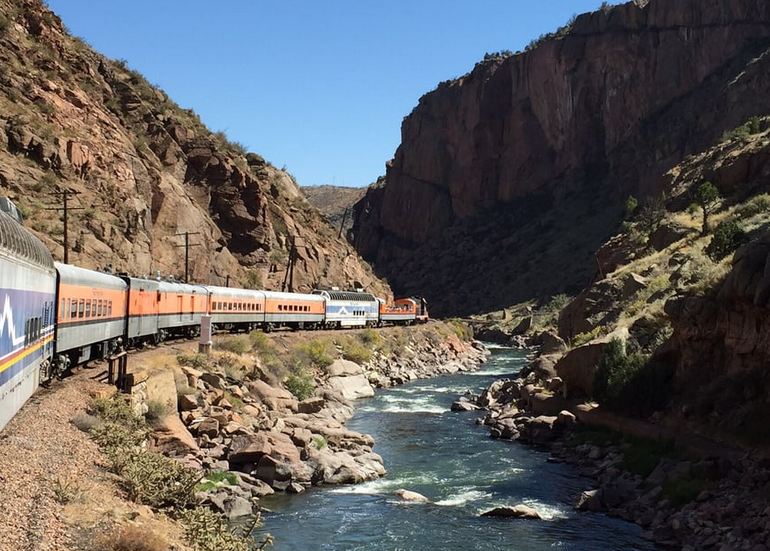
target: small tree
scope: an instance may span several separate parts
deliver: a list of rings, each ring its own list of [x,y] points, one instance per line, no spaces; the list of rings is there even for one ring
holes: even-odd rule
[[[625,219],[629,219],[633,216],[636,211],[638,207],[638,200],[631,194],[627,199],[625,203]]]
[[[710,229],[709,224],[709,216],[714,210],[720,198],[719,190],[711,182],[707,181],[700,185],[697,191],[697,202],[702,211],[703,216],[702,227],[702,234],[704,235],[708,233]]]
[[[666,213],[664,196],[650,197],[646,200],[638,215],[639,223],[645,233],[648,237],[657,230],[664,218]]]

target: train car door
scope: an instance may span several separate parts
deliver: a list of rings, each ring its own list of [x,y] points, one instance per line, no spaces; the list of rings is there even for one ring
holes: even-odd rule
[[[189,298],[189,318],[188,318],[191,322],[194,318],[194,311],[195,299],[195,295],[191,295]]]
[[[178,313],[178,320],[180,321],[184,321],[184,297],[181,295],[177,295],[178,303],[177,311]]]

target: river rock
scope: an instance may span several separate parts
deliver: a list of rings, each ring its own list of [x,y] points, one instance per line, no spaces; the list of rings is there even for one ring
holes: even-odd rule
[[[451,411],[460,412],[475,411],[480,409],[478,406],[467,400],[461,400],[454,401],[451,406]]]
[[[349,360],[340,358],[336,360],[325,369],[330,377],[350,376],[359,375],[364,373],[363,368],[358,364]]]
[[[396,491],[395,490],[394,495],[398,497],[403,501],[413,503],[429,503],[430,501],[427,497],[423,495],[416,492],[404,489],[400,489]]]
[[[346,400],[355,400],[361,398],[370,397],[374,396],[374,389],[369,382],[367,378],[362,374],[357,375],[329,377],[328,385],[331,389],[339,391]]]
[[[539,513],[533,508],[523,504],[512,506],[503,506],[492,509],[481,514],[480,516],[485,517],[521,518],[528,519],[540,519],[541,517]]]

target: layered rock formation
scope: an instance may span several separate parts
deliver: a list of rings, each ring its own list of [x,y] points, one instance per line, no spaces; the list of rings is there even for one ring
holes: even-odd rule
[[[283,279],[288,252],[296,242],[295,288],[308,291],[315,285],[350,286],[357,282],[377,293],[389,293],[386,285],[371,274],[371,270],[307,201],[290,175],[220,134],[209,131],[193,111],[180,108],[167,95],[120,61],[113,61],[93,51],[84,41],[70,36],[59,19],[38,0],[3,0],[0,4],[0,174],[0,194],[10,196],[25,212],[28,225],[49,247],[57,259],[62,259],[63,227],[57,212],[44,209],[62,206],[58,190],[67,189],[80,194],[72,198],[69,225],[70,261],[87,267],[112,267],[139,275],[160,273],[181,276],[184,270],[183,232],[196,232],[190,239],[191,281],[224,285],[229,275],[232,284],[278,288]]]
[[[424,292],[438,313],[464,313],[488,310],[530,298],[579,289],[587,283],[595,272],[594,252],[617,227],[619,210],[615,206],[630,193],[646,196],[666,188],[665,172],[686,156],[712,143],[726,130],[770,109],[767,51],[770,44],[770,6],[762,0],[670,1],[633,2],[577,17],[571,26],[520,55],[490,56],[462,78],[443,83],[423,98],[402,125],[402,143],[387,168],[386,183],[373,187],[357,205],[353,231],[356,248],[390,279],[398,293]]]

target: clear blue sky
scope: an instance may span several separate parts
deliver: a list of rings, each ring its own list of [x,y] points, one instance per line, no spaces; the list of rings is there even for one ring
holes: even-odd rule
[[[399,0],[383,2],[360,0],[228,0],[217,2],[198,0],[49,0],[49,6],[60,16],[71,31],[111,58],[122,58],[163,89],[181,106],[193,108],[212,130],[221,130],[278,166],[286,165],[302,185],[330,183],[352,186],[366,185],[384,173],[384,163],[391,158],[400,141],[400,121],[412,110],[420,96],[434,88],[438,82],[465,74],[487,52],[522,49],[530,40],[565,23],[573,15],[598,8],[600,0]]]

